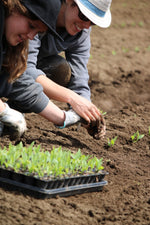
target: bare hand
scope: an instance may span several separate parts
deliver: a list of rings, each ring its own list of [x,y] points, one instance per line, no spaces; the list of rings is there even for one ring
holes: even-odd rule
[[[80,117],[84,119],[89,123],[92,121],[101,120],[101,115],[99,109],[91,102],[83,97],[79,95],[75,95],[77,96],[71,101],[71,105],[74,111],[79,115],[80,115]]]

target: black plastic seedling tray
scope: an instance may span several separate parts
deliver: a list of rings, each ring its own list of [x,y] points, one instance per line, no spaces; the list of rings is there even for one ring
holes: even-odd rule
[[[88,175],[85,175],[70,177],[59,179],[39,179],[32,176],[28,176],[24,174],[15,173],[15,172],[1,168],[0,169],[0,186],[6,188],[10,190],[19,190],[39,198],[45,198],[56,197],[57,195],[62,196],[67,196],[89,192],[98,191],[102,190],[103,186],[107,184],[107,181],[103,180],[107,172],[101,171],[101,173],[92,174]]]

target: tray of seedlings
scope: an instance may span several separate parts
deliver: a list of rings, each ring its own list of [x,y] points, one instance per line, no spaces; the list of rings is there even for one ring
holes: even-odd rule
[[[104,185],[108,184],[104,179],[105,175],[109,173],[104,171],[103,162],[102,158],[98,159],[98,158],[91,155],[86,155],[82,154],[80,149],[75,153],[73,153],[69,150],[63,150],[61,146],[57,148],[53,148],[50,152],[41,149],[40,145],[35,146],[33,141],[30,146],[26,147],[23,146],[22,141],[19,144],[15,146],[10,143],[8,148],[0,149],[0,186],[6,188],[10,190],[20,190],[26,193],[34,196],[40,198],[47,198],[59,196],[68,196],[88,192],[97,191],[101,191]]]

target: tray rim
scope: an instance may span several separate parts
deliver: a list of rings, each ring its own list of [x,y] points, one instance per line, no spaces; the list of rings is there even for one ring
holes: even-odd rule
[[[78,194],[81,194],[86,192],[97,191],[102,190],[103,186],[107,185],[108,183],[107,181],[103,180],[99,182],[86,184],[83,184],[71,186],[61,188],[49,189],[45,189],[34,186],[20,182],[5,178],[0,177],[0,184],[2,184],[12,186],[16,188],[21,188],[22,190],[26,190],[33,193],[37,195],[37,197],[41,197],[40,196],[45,198],[56,197],[57,195],[66,197],[67,196]]]
[[[110,174],[107,171],[101,170],[99,172],[95,173],[94,172],[90,174],[84,174],[78,175],[68,176],[60,178],[58,177],[59,178],[55,178],[43,179],[42,177],[40,178],[39,176],[39,178],[33,175],[28,175],[24,173],[20,173],[13,171],[15,170],[9,170],[11,169],[4,168],[0,166],[0,170],[3,170],[5,172],[9,172],[15,175],[19,175],[32,178],[36,180],[41,181],[47,182],[61,180],[59,181],[66,179],[66,180],[69,179],[82,178],[93,177],[101,175],[105,175],[103,176]],[[0,176],[1,178],[1,173]]]

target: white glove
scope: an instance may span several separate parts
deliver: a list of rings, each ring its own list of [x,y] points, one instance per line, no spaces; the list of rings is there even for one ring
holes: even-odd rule
[[[67,111],[64,111],[65,115],[65,119],[64,124],[63,126],[55,126],[58,128],[63,129],[64,128],[72,125],[75,124],[80,121],[80,116],[72,109],[71,109]]]
[[[15,110],[10,108],[7,103],[4,103],[6,107],[0,114],[0,122],[1,122],[5,125],[11,128],[12,128],[13,132],[12,136],[14,137],[12,138],[17,138],[21,137],[26,130],[27,130],[26,123],[25,119],[24,118],[23,114]]]

